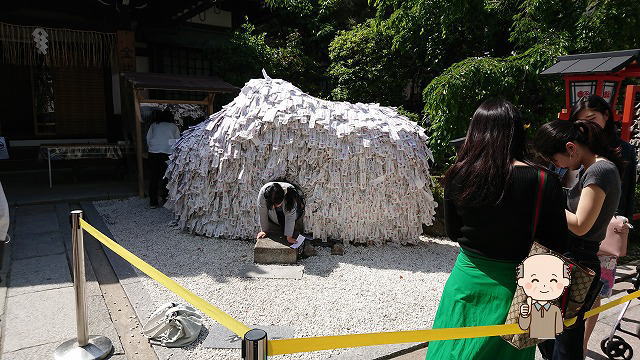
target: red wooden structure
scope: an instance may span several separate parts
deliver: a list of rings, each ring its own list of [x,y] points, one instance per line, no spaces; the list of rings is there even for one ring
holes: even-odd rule
[[[626,141],[630,141],[632,124],[639,124],[635,127],[640,126],[640,85],[627,85],[625,89],[622,112],[617,110],[617,102],[622,84],[625,79],[640,78],[640,49],[564,56],[557,58],[557,63],[542,72],[541,75],[562,75],[565,85],[565,107],[558,115],[559,119],[568,120],[570,115],[572,105],[583,96],[588,96],[595,93],[609,102],[614,110],[613,119],[621,122],[621,138]],[[640,219],[640,214],[633,215],[634,220]]]
[[[565,107],[558,115],[559,119],[568,120],[572,105],[583,96],[594,94],[601,96],[611,104],[613,109],[617,109],[617,103],[623,80],[631,78],[640,78],[640,49],[631,50],[571,55],[559,57],[556,64],[543,71],[540,75],[562,75],[565,85]],[[640,106],[640,85],[628,85],[625,90],[622,112],[614,110],[613,119],[621,122],[622,128],[621,138],[629,142],[631,135],[631,126],[634,121],[638,121]]]

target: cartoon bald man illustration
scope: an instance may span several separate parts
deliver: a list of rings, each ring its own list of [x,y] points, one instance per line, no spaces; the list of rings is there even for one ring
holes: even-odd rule
[[[569,268],[560,257],[550,254],[529,255],[518,268],[517,283],[522,288],[527,296],[526,304],[521,304],[518,325],[523,330],[529,330],[530,338],[551,339],[563,331],[563,318],[560,308],[550,302],[561,296],[570,283],[570,275]]]

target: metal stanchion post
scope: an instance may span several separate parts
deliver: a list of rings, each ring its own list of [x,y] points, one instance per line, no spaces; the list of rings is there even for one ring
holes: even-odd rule
[[[82,210],[75,210],[70,213],[71,218],[73,259],[73,270],[75,297],[77,334],[77,338],[69,340],[58,346],[54,353],[54,358],[57,360],[80,359],[85,360],[94,360],[103,359],[109,355],[113,349],[112,343],[107,337],[101,336],[89,336],[88,330],[87,311],[85,287],[85,272],[83,231],[80,225],[80,220],[82,217]]]
[[[267,336],[266,332],[260,329],[252,329],[245,334],[242,344],[242,358],[245,360],[267,360]]]

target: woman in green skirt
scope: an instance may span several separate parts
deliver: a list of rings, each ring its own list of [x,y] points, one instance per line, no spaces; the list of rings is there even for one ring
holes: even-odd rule
[[[504,100],[487,100],[477,109],[472,118],[465,142],[459,152],[456,162],[445,174],[445,191],[444,210],[447,235],[460,244],[461,250],[444,289],[432,328],[453,328],[504,324],[516,287],[516,267],[527,256],[534,237],[542,244],[557,251],[564,250],[567,236],[567,227],[564,209],[565,199],[559,180],[554,176],[548,176],[541,192],[542,199],[537,229],[533,235],[533,223],[540,170],[526,162],[525,129],[519,113],[512,104]],[[455,359],[534,359],[535,347],[518,350],[498,336],[429,342],[426,360]]]

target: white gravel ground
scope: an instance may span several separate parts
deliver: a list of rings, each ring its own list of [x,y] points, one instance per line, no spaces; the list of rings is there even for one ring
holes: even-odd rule
[[[149,209],[144,199],[132,199],[95,202],[96,207],[103,216],[116,241],[132,252],[193,292],[247,325],[256,324],[290,326],[294,328],[296,337],[421,329],[430,328],[441,293],[458,251],[457,244],[443,239],[425,238],[416,246],[346,247],[345,256],[331,256],[328,248],[320,248],[319,255],[300,261],[304,268],[304,277],[300,280],[238,278],[237,274],[241,266],[252,262],[253,242],[213,239],[184,233],[170,226],[171,214],[167,209]],[[198,341],[183,350],[189,359],[238,359],[239,350],[220,350],[203,348],[202,343],[208,332],[204,331]],[[140,283],[152,296],[154,308],[168,301],[185,302],[145,275],[141,275],[142,279]],[[336,359],[349,351],[344,349],[280,356],[276,359]],[[205,327],[210,327],[216,322],[206,318]]]

